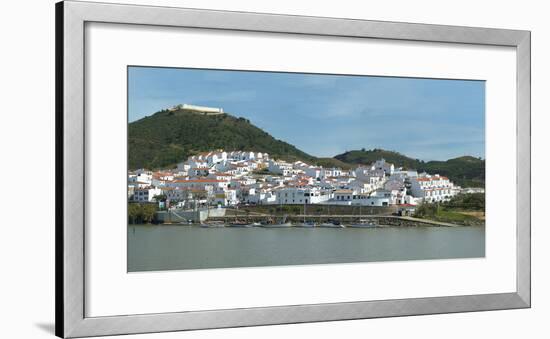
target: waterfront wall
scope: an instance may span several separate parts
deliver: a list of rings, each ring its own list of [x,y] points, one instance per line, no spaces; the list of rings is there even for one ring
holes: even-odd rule
[[[161,211],[157,212],[157,220],[161,223],[176,223],[192,221],[195,222],[202,222],[209,218],[224,217],[226,210],[222,208],[216,208],[208,210],[205,209],[201,210],[181,210]]]

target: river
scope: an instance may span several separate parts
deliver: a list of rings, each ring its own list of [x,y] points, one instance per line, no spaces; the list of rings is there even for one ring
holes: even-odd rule
[[[128,272],[194,269],[290,265],[415,260],[485,257],[485,227],[394,227],[334,229],[328,228],[263,228],[259,227],[247,228],[203,228],[195,226],[171,225],[128,225]]]

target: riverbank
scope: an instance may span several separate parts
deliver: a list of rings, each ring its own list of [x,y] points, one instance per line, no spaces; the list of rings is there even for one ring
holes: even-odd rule
[[[417,219],[429,221],[433,221],[445,223],[449,223],[454,224],[460,226],[485,226],[485,212],[474,212],[458,210],[440,209],[432,213],[425,215],[416,216]]]
[[[414,215],[415,217],[423,219],[455,224],[465,226],[480,226],[485,225],[485,195],[482,193],[476,193],[472,194],[462,194],[454,197],[449,201],[441,203],[426,203],[418,206]]]
[[[295,215],[293,216],[287,216],[286,221],[290,223],[284,227],[304,227],[319,228],[326,227],[330,225],[341,228],[359,228],[363,227],[367,228],[380,227],[453,227],[476,226],[483,226],[482,224],[474,225],[455,224],[441,221],[424,219],[406,216],[363,216],[359,219],[353,215],[323,215],[317,216],[305,215]],[[209,227],[223,227],[232,228],[236,224],[245,227],[270,227],[273,225],[263,223],[266,219],[265,215],[259,216],[246,216],[239,219],[225,216],[219,217],[211,217],[203,223],[183,222],[166,222],[160,225],[179,225]]]

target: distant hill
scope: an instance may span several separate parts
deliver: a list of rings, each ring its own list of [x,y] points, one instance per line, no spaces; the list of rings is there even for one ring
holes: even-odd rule
[[[429,173],[438,173],[448,177],[457,184],[463,187],[485,187],[485,161],[471,156],[463,156],[457,158],[446,160],[448,161],[432,161],[420,163],[419,170],[428,172]]]
[[[128,131],[128,169],[147,168],[153,169],[172,166],[192,155],[202,152],[216,149],[233,150],[249,150],[259,152],[267,152],[273,157],[291,161],[301,160],[316,163],[316,158],[283,141],[276,139],[261,129],[253,125],[246,118],[238,118],[228,114],[208,115],[189,110],[181,109],[177,110],[164,110],[129,124]]]
[[[382,158],[398,167],[403,167],[409,169],[417,169],[421,160],[411,158],[397,152],[378,149],[367,150],[363,149],[364,150],[352,150],[336,156],[334,158],[346,163],[368,165]]]
[[[465,156],[443,161],[430,161],[426,162],[418,159],[411,158],[397,152],[377,149],[371,150],[357,150],[349,151],[334,157],[334,158],[346,163],[355,164],[370,164],[378,159],[383,158],[388,162],[392,163],[397,167],[403,167],[407,169],[414,169],[420,172],[437,173],[448,177],[455,183],[464,187],[483,187],[485,182],[485,161],[471,156]]]

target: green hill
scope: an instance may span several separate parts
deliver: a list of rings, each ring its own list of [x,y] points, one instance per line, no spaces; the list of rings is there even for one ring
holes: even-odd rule
[[[266,132],[250,123],[247,119],[226,114],[212,115],[181,109],[179,110],[164,110],[129,124],[128,131],[128,163],[129,169],[147,168],[154,169],[171,167],[190,156],[198,153],[217,149],[232,150],[246,150],[269,153],[271,157],[291,161],[299,160],[324,167],[340,167],[344,169],[353,168],[360,164],[370,164],[382,158],[398,167],[441,174],[447,176],[458,185],[472,187],[484,186],[485,176],[485,161],[468,156],[442,161],[424,161],[408,157],[397,152],[379,149],[350,151],[331,158],[316,158],[281,140],[276,139]]]
[[[384,158],[388,162],[393,164],[397,167],[403,167],[407,169],[417,169],[419,164],[421,161],[417,159],[410,158],[397,152],[380,149],[367,150],[364,149],[360,150],[352,150],[336,156],[334,158],[346,163],[367,165],[372,163],[379,159]]]
[[[176,111],[164,110],[129,124],[128,131],[128,169],[147,168],[153,169],[172,166],[192,155],[202,152],[218,149],[230,150],[249,150],[259,152],[267,152],[273,157],[291,161],[301,160],[316,163],[316,158],[283,141],[276,139],[261,129],[253,125],[246,118],[238,118],[228,114],[210,115],[181,109]]]
[[[426,162],[421,160],[408,157],[397,152],[378,149],[371,150],[359,150],[349,151],[333,157],[343,162],[354,164],[369,164],[383,157],[387,162],[392,163],[397,167],[403,167],[406,169],[415,169],[420,172],[424,171],[433,174],[437,173],[449,177],[454,183],[463,187],[483,187],[485,182],[485,161],[471,156],[465,156],[443,161],[430,161]]]
[[[454,182],[463,187],[484,187],[485,183],[485,161],[471,156],[464,156],[444,161],[434,161],[424,162],[418,167],[420,171],[425,171],[429,173],[437,173],[449,177]]]

